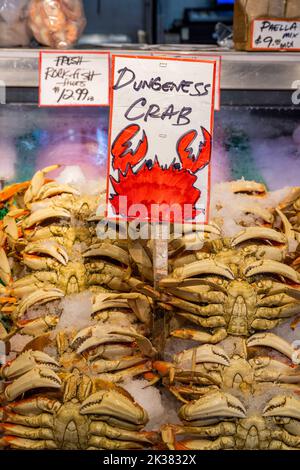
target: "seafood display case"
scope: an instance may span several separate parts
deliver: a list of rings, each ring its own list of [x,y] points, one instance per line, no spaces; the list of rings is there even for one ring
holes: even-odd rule
[[[99,227],[104,216],[98,209],[105,200],[109,115],[107,107],[57,108],[38,108],[38,50],[0,50],[0,219],[0,341],[1,351],[0,388],[0,449],[174,449],[178,450],[259,449],[300,449],[300,358],[298,352],[300,337],[300,103],[297,80],[300,75],[300,53],[242,53],[216,50],[208,53],[222,56],[221,81],[221,109],[215,113],[214,136],[211,146],[211,194],[209,223],[199,233],[189,227],[182,237],[168,239],[168,274],[160,279],[154,279],[155,250],[153,240],[132,240],[121,235],[121,225],[116,239],[100,238]],[[151,47],[144,46],[142,54],[151,53]],[[120,47],[111,51],[125,53]],[[125,54],[135,54],[134,47]]]

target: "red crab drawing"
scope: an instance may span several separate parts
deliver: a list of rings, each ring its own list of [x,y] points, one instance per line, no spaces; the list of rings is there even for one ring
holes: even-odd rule
[[[178,203],[182,209],[185,203],[192,207],[192,216],[195,217],[196,212],[196,204],[202,194],[194,185],[197,180],[197,173],[209,164],[211,156],[211,134],[201,126],[204,142],[199,144],[198,153],[194,154],[191,146],[198,135],[197,130],[191,130],[182,135],[177,142],[176,151],[181,163],[173,161],[168,166],[160,164],[156,155],[153,159],[146,159],[138,169],[138,165],[148,154],[148,140],[144,129],[135,149],[132,149],[132,140],[142,130],[138,124],[131,124],[121,131],[113,142],[111,150],[113,169],[119,172],[117,179],[110,175],[110,181],[115,193],[110,196],[109,200],[116,214],[128,218],[128,214],[123,211],[120,202],[120,196],[127,196],[127,207],[143,203],[150,215],[152,204],[164,205],[168,207]],[[163,212],[160,216],[164,221]]]

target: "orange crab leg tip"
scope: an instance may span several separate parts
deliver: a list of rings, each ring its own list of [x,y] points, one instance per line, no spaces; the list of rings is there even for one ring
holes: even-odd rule
[[[18,300],[14,297],[0,297],[0,303],[16,303],[17,301]]]
[[[192,450],[186,446],[183,442],[176,442],[174,446],[175,450],[187,450],[185,451]]]
[[[18,183],[8,186],[1,191],[0,194],[0,202],[5,202],[16,194],[24,190],[28,189],[29,185],[30,185],[30,181],[25,181],[27,182]]]
[[[163,375],[167,375],[172,367],[173,366],[169,363],[162,361],[154,361],[153,364],[154,369],[158,371],[159,373]]]

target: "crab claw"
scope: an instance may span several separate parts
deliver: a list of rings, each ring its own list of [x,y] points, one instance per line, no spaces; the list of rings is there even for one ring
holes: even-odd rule
[[[15,399],[19,396],[28,391],[37,388],[50,388],[59,389],[62,383],[60,379],[56,373],[50,369],[45,367],[36,367],[30,371],[16,379],[16,380],[6,387],[4,394],[6,400],[11,401]]]
[[[64,293],[60,290],[55,288],[49,289],[44,288],[33,292],[33,293],[25,297],[20,303],[16,309],[14,313],[17,318],[22,317],[28,309],[32,306],[36,304],[43,304],[51,301],[60,299],[60,298],[64,297]]]
[[[5,251],[1,246],[0,249],[0,277],[1,281],[6,285],[9,285],[12,280],[11,270],[8,259],[6,255]]]
[[[25,248],[24,253],[34,254],[39,253],[48,255],[54,258],[63,265],[66,266],[69,260],[68,254],[62,245],[58,244],[55,240],[39,240],[41,241],[29,243]]]
[[[184,351],[179,353],[174,356],[174,361],[177,367],[184,369],[192,368],[193,364],[204,363],[215,363],[226,366],[230,366],[230,359],[222,348],[212,345],[206,345],[201,346]]]
[[[112,326],[102,324],[89,327],[82,329],[75,337],[72,342],[71,346],[76,350],[77,354],[80,354],[90,348],[93,348],[105,343],[112,343],[123,342],[129,343],[133,342],[130,329],[126,329],[126,333],[122,331],[122,335],[112,333],[116,328]],[[134,330],[135,334],[137,332]]]
[[[127,252],[123,249],[115,245],[108,243],[100,243],[90,247],[87,251],[83,253],[83,258],[94,257],[107,257],[117,261],[127,266],[131,265],[130,264],[130,258]]]
[[[50,182],[48,183],[43,185],[37,194],[36,197],[37,200],[43,200],[55,196],[63,194],[70,194],[75,196],[79,196],[80,192],[74,188],[66,184],[58,184],[55,182]]]
[[[288,417],[298,419],[300,419],[300,401],[293,397],[280,395],[275,397],[270,400],[266,406],[263,411],[263,416],[266,417],[277,416]]]
[[[219,420],[223,418],[246,418],[246,410],[241,402],[237,398],[230,394],[218,391],[200,397],[198,400],[190,402],[182,406],[179,411],[179,418],[188,421],[202,420],[206,421],[214,419]]]
[[[19,230],[17,224],[16,219],[20,217],[26,213],[23,209],[12,209],[3,219],[3,228],[4,232],[12,242],[17,242],[19,238]]]
[[[138,425],[145,425],[148,420],[148,416],[145,410],[126,395],[114,390],[107,391],[103,390],[93,394],[83,402],[80,409],[80,413],[87,416],[88,414],[109,416]]]
[[[263,239],[273,241],[277,243],[284,244],[288,242],[284,234],[273,229],[262,227],[247,227],[236,235],[232,240],[231,245],[235,246],[246,241],[257,239]]]
[[[230,280],[234,280],[234,275],[231,269],[227,266],[223,264],[217,262],[213,260],[199,260],[191,263],[174,269],[173,273],[173,277],[177,280],[184,280],[192,277],[206,274],[206,275],[210,274],[219,275],[224,277]],[[164,284],[168,285],[167,279],[162,279],[161,283],[162,287]]]
[[[206,166],[209,162],[211,157],[211,135],[205,128],[201,127],[204,139],[204,143],[200,143],[197,154],[195,155],[192,148],[190,147],[198,135],[198,131],[194,130],[189,131],[182,136],[179,140],[177,144],[177,152],[181,161],[183,168],[189,170],[193,173],[195,173]]]
[[[268,273],[272,274],[276,274],[280,276],[284,277],[290,280],[295,283],[300,284],[300,274],[291,267],[283,263],[277,261],[271,260],[259,260],[261,261],[252,262],[245,267],[244,271],[245,277],[250,277],[255,275]]]
[[[120,170],[124,174],[126,171],[128,166],[133,167],[138,163],[146,156],[148,149],[148,140],[144,130],[142,136],[135,150],[131,150],[132,143],[131,139],[135,137],[141,129],[139,125],[135,124],[131,124],[121,131],[113,142],[111,151],[113,158],[112,165],[115,170]]]
[[[23,228],[28,229],[38,224],[42,223],[48,219],[55,219],[60,218],[71,219],[71,213],[67,210],[63,208],[59,208],[54,206],[36,210],[32,212],[30,216],[25,219],[23,223]]]
[[[59,364],[54,359],[44,352],[28,350],[19,355],[18,357],[9,363],[4,366],[1,372],[3,377],[10,380],[20,376],[24,374],[38,366],[46,367],[53,369],[59,369]]]
[[[54,171],[60,167],[60,165],[52,165],[36,172],[32,179],[28,188],[24,196],[24,202],[26,206],[30,203],[36,199],[38,194],[45,182],[45,175],[50,172]]]
[[[290,359],[292,360],[296,350],[286,341],[278,336],[272,333],[257,333],[250,337],[247,341],[247,347],[254,347],[258,346],[269,347],[274,349],[280,352]]]

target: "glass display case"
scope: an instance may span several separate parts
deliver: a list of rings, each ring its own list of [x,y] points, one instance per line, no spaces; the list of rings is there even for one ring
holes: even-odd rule
[[[103,214],[98,212],[99,200],[105,193],[108,152],[109,107],[38,108],[38,50],[0,50],[1,103],[0,108],[0,212],[1,216],[0,277],[0,345],[3,349],[0,388],[0,448],[27,449],[178,449],[300,449],[299,355],[300,275],[300,92],[300,53],[240,53],[212,49],[208,53],[222,56],[221,79],[221,110],[215,112],[211,178],[211,199],[209,224],[194,231],[188,223],[180,237],[175,237],[175,223],[168,241],[122,237],[122,224],[106,225],[107,234],[117,228],[118,236],[102,238],[101,225]],[[144,46],[137,50],[117,46],[109,52],[146,55],[157,49],[162,56],[169,46]],[[175,51],[201,54],[201,47],[183,46]],[[157,276],[157,261],[163,257],[165,274]]]
[[[299,139],[299,106],[297,102],[297,78],[300,74],[300,65],[298,61],[298,54],[253,54],[211,51],[211,53],[222,56],[221,89],[221,111],[215,113],[215,128],[212,177],[214,183],[243,177],[263,181],[272,189],[287,185],[296,185],[299,178],[298,151]],[[53,162],[68,164],[81,162],[87,175],[94,171],[97,178],[105,178],[106,169],[108,121],[109,108],[89,109],[44,109],[38,107],[38,51],[8,51],[2,50],[1,54],[0,69],[3,82],[6,89],[6,104],[1,106],[1,138],[3,151],[1,158],[4,166],[4,155],[10,155],[7,171],[3,165],[3,180],[25,180],[33,171]],[[144,46],[139,52],[145,54],[150,53]],[[284,172],[287,162],[293,170]],[[269,164],[277,171],[268,172]],[[159,50],[168,50],[167,46]],[[183,54],[188,49],[182,48]]]

